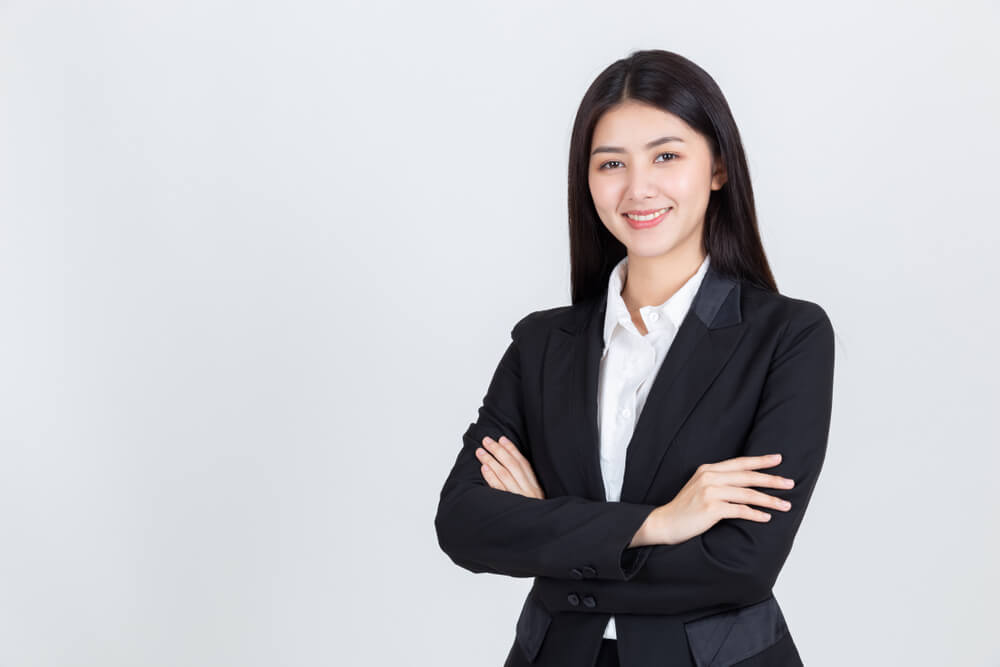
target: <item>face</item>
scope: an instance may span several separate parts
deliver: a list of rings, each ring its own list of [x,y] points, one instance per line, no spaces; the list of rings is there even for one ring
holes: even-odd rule
[[[677,116],[640,102],[628,101],[604,113],[598,121],[593,135],[588,179],[590,191],[598,214],[606,228],[625,246],[630,257],[702,257],[702,229],[711,191],[721,188],[725,181],[724,167],[714,163],[708,141]],[[655,215],[652,220],[629,218],[630,213],[645,219]]]

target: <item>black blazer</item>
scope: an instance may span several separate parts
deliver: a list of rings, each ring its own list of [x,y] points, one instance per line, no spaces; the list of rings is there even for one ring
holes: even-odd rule
[[[582,303],[533,312],[517,322],[481,405],[440,493],[435,526],[440,547],[455,563],[471,572],[535,578],[516,624],[505,666],[592,667],[610,614],[614,614],[622,667],[789,666],[802,664],[772,589],[793,544],[824,461],[831,416],[834,367],[834,334],[825,310],[813,302],[788,297],[718,273],[710,266],[655,378],[629,444],[620,502],[607,502],[600,470],[597,389],[606,293]],[[765,493],[790,500],[790,511],[764,509],[773,516],[768,522],[724,518],[703,534],[676,545],[627,546],[652,509],[672,500],[702,463],[779,452],[781,464],[760,471],[794,478],[793,489],[759,488]],[[488,487],[474,452],[486,436],[510,438],[532,465],[546,499],[534,499]]]

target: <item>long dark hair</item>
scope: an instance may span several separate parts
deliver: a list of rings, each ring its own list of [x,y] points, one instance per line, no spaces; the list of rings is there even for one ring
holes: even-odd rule
[[[706,211],[703,238],[704,251],[711,255],[712,269],[777,293],[777,287],[764,252],[758,228],[750,176],[738,129],[721,89],[708,73],[691,61],[675,53],[663,50],[639,50],[610,65],[598,76],[585,93],[577,113],[572,132],[569,161],[568,193],[572,304],[600,295],[606,289],[611,270],[626,254],[627,248],[606,229],[597,214],[589,188],[588,173],[593,132],[600,117],[611,108],[628,100],[646,103],[677,116],[707,140],[717,161],[725,165],[727,180],[719,190],[712,191]]]

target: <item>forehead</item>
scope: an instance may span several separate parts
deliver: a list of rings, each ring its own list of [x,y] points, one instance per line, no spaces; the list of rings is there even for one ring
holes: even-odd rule
[[[644,103],[633,101],[629,101],[609,109],[601,116],[595,126],[591,144],[591,148],[598,145],[609,145],[620,146],[630,150],[642,150],[644,145],[650,140],[667,135],[679,137],[687,144],[697,141],[698,136],[688,124],[676,115]]]

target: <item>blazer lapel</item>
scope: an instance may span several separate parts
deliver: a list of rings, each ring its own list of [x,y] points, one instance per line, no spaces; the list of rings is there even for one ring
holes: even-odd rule
[[[568,328],[559,327],[553,332],[543,366],[542,414],[546,438],[556,464],[555,468],[568,494],[601,501],[606,498],[599,462],[599,439],[596,420],[596,407],[587,409],[596,399],[598,361],[601,354],[601,328],[597,318],[603,318],[603,305],[599,302],[588,302],[588,306],[578,311],[576,324],[571,323]]]
[[[741,297],[740,281],[715,272],[710,264],[701,284],[661,366],[656,375],[628,446],[621,502],[643,503],[660,463],[681,426],[727,361],[745,331],[740,307]],[[543,400],[547,437],[557,461],[562,481],[570,494],[601,500],[607,499],[600,468],[600,441],[597,420],[597,394],[601,355],[603,351],[603,327],[607,293],[580,309],[575,320],[555,330],[543,369],[546,387]]]

